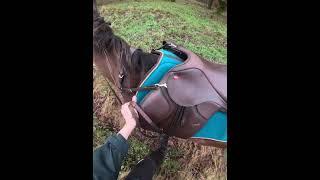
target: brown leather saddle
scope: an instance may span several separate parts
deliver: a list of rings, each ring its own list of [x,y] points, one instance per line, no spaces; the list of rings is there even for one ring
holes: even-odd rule
[[[145,98],[140,103],[140,105],[135,105],[140,115],[140,125],[142,128],[158,132],[163,132],[169,135],[187,139],[194,135],[198,131],[202,128],[207,121],[215,112],[220,111],[227,112],[227,66],[225,65],[213,63],[201,58],[189,50],[171,43],[165,43],[162,49],[167,49],[183,59],[184,62],[169,70],[159,83],[156,89],[147,94]]]

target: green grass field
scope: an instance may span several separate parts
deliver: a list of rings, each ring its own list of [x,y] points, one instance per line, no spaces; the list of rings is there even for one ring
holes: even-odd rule
[[[203,57],[217,62],[226,63],[227,59],[227,28],[225,22],[212,19],[213,13],[202,7],[190,3],[186,4],[162,1],[157,1],[153,2],[141,2],[119,3],[109,4],[101,8],[101,13],[108,21],[112,22],[112,27],[117,35],[123,37],[131,46],[140,47],[149,52],[151,49],[160,47],[162,40],[172,40],[177,43],[182,45],[197,53]]]
[[[99,7],[101,14],[108,21],[112,22],[112,27],[115,33],[124,39],[132,46],[141,48],[146,51],[160,47],[163,40],[171,40],[193,51],[206,59],[221,63],[227,63],[227,29],[226,22],[223,17],[216,15],[211,11],[192,1],[179,1],[175,2],[165,1],[116,1],[109,4],[103,5]],[[188,141],[176,138],[170,138],[168,155],[161,168],[154,179],[226,179],[226,163],[223,157],[223,151],[218,148],[201,146]],[[93,138],[94,149],[103,143],[110,134],[115,133],[119,130],[123,122],[119,110],[119,106],[105,81],[94,68],[94,83],[93,92],[94,100],[93,104],[94,108],[94,118],[93,123],[94,131]],[[125,176],[136,163],[153,149],[157,145],[157,141],[140,136],[135,131],[129,141],[131,145],[128,156],[123,165],[121,170],[119,179]]]

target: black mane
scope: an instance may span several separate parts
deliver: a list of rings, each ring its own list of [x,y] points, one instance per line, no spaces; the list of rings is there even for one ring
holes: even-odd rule
[[[105,22],[105,21],[102,17],[98,17],[94,20],[93,27],[93,46],[94,54],[103,57],[108,56],[111,58],[120,59],[122,65],[127,66],[129,66],[131,53],[130,52],[130,46],[121,38],[115,35],[114,35],[113,31],[109,25],[110,23]]]
[[[130,46],[120,37],[114,34],[109,22],[106,22],[103,17],[101,17],[97,9],[95,0],[93,0],[93,50],[94,56],[98,56],[107,60],[108,61],[119,61],[112,64],[116,64],[119,66],[116,68],[122,68],[126,71],[127,75],[135,76],[139,75],[138,79],[141,80],[157,61],[158,57],[157,55],[150,53],[146,53],[141,50],[137,50],[134,54],[131,53]]]

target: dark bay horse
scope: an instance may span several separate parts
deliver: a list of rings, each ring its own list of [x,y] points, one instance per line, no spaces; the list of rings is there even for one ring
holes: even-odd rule
[[[98,11],[96,4],[96,0],[93,0],[93,53],[94,62],[97,68],[102,74],[112,85],[117,98],[122,103],[128,102],[136,93],[124,90],[128,88],[139,87],[140,82],[144,80],[148,72],[157,62],[159,55],[153,53],[143,52],[142,50],[133,48],[128,45],[127,42],[120,37],[115,35],[111,27],[110,26],[111,24],[105,21],[103,17],[101,17]],[[189,139],[199,144],[213,146],[221,147],[225,147],[224,145],[220,145],[213,142],[209,140],[201,139]]]

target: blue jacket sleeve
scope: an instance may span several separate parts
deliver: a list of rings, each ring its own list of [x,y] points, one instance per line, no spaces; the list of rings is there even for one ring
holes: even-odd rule
[[[118,177],[121,166],[122,163],[128,152],[129,146],[128,142],[127,141],[122,135],[118,134],[117,135],[113,135],[108,138],[105,144],[95,150],[93,154],[93,179],[96,180],[116,180]]]

